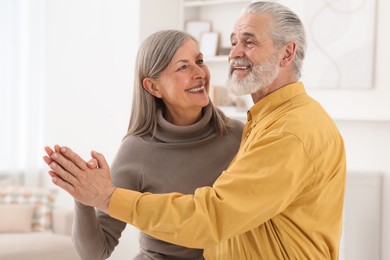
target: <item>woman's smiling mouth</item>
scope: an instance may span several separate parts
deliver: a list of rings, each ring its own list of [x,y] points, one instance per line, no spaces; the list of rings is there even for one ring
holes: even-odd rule
[[[205,86],[201,86],[199,87],[198,87],[187,89],[184,91],[191,93],[200,93],[204,91],[205,90]]]

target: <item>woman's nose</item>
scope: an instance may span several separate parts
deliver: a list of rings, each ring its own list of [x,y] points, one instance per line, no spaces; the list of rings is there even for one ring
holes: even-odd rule
[[[206,77],[206,72],[199,66],[195,66],[194,73],[194,77],[197,79],[205,79]]]

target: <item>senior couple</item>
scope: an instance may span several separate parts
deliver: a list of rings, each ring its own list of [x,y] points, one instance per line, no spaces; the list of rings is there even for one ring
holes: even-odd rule
[[[140,230],[140,252],[134,259],[216,259],[220,260],[271,259],[338,259],[341,233],[346,171],[346,161],[343,141],[333,121],[320,105],[307,94],[300,79],[306,44],[304,29],[300,18],[284,5],[268,2],[254,2],[247,5],[236,22],[231,34],[231,50],[229,56],[228,88],[237,95],[251,94],[254,103],[248,112],[245,127],[238,121],[226,117],[208,98],[210,75],[196,40],[184,32],[173,30],[160,31],[147,38],[139,49],[136,64],[132,108],[128,131],[110,168],[102,154],[92,151],[90,160],[84,160],[68,147],[63,146],[45,147],[47,155],[44,159],[51,169],[49,173],[53,183],[73,196],[76,202],[73,238],[75,248],[81,259],[107,259],[113,251],[128,222]]]

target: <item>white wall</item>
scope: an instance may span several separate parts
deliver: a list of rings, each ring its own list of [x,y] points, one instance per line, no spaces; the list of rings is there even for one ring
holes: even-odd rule
[[[136,52],[139,42],[139,8],[138,1],[117,0],[113,1],[100,0],[94,1],[82,0],[75,1],[49,0],[46,7],[47,19],[47,38],[45,100],[45,144],[50,145],[58,144],[71,146],[84,157],[88,157],[91,149],[104,152],[108,161],[111,161],[127,129],[131,101],[134,65]]]
[[[159,30],[170,29],[180,29],[180,19],[179,15],[180,9],[179,0],[141,0],[140,3],[140,39],[141,41],[151,34]]]
[[[89,158],[89,153],[91,149],[103,152],[110,163],[113,158],[122,138],[126,132],[129,119],[135,57],[138,48],[140,28],[139,23],[139,1],[121,0],[110,1],[106,0],[72,0],[68,1],[60,0],[47,0],[46,12],[47,16],[47,38],[45,100],[45,145],[67,145],[73,148],[83,156]],[[121,242],[110,259],[131,259],[131,255],[138,251],[137,231],[131,227],[122,234]],[[58,204],[64,207],[73,207],[73,201],[67,193],[60,191]]]

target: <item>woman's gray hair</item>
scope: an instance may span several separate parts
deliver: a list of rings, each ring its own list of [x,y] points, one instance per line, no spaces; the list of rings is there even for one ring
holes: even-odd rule
[[[164,30],[155,33],[146,38],[141,45],[138,51],[135,67],[132,106],[128,131],[125,137],[132,135],[140,136],[149,134],[154,136],[157,126],[157,111],[162,109],[164,114],[165,106],[162,100],[155,97],[143,88],[143,80],[146,78],[158,79],[162,71],[168,66],[177,50],[189,39],[197,42],[190,34],[177,30]],[[226,118],[223,113],[216,109],[210,101],[209,105],[212,109],[217,135],[226,135],[228,127],[226,123]]]
[[[306,39],[305,32],[303,24],[297,14],[296,14],[287,7],[277,3],[269,2],[254,2],[249,4],[242,10],[242,14],[249,13],[257,13],[268,14],[273,17],[273,24],[271,25],[270,32],[275,44],[279,48],[291,41],[295,42],[297,46],[296,56],[294,60],[294,64],[293,68],[296,76],[299,79],[301,75],[301,70],[303,65],[303,61],[305,57],[306,45]]]

